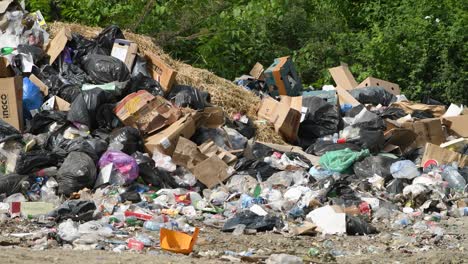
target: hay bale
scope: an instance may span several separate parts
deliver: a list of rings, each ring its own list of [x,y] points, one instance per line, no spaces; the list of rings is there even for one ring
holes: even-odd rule
[[[138,44],[140,51],[148,51],[158,55],[168,64],[178,72],[176,79],[177,84],[192,86],[208,92],[211,94],[212,103],[223,108],[225,112],[229,115],[240,112],[244,112],[255,121],[257,120],[256,113],[260,104],[260,98],[256,96],[251,92],[237,86],[230,81],[220,77],[207,70],[196,68],[177,60],[172,59],[169,55],[165,54],[161,48],[154,43],[153,39],[147,36],[140,35],[125,31],[124,34],[126,38]],[[53,37],[61,28],[65,27],[88,38],[95,37],[101,30],[101,28],[84,26],[79,24],[69,23],[55,22],[50,25],[50,32]],[[257,129],[257,140],[273,143],[281,144],[285,144],[281,137],[274,131],[272,125],[261,122],[255,122]]]

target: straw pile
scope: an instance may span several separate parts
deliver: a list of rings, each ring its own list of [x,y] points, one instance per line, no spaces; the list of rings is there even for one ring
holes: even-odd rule
[[[207,70],[196,68],[177,60],[172,59],[169,55],[165,54],[162,49],[155,44],[152,38],[128,32],[123,32],[126,38],[138,44],[140,52],[151,52],[160,56],[163,60],[177,71],[176,84],[189,85],[211,93],[212,104],[223,107],[224,111],[229,115],[240,112],[244,112],[256,122],[256,113],[260,103],[260,99],[252,93],[242,88],[223,78],[219,77]],[[53,37],[62,27],[67,27],[72,31],[80,34],[88,38],[94,37],[103,29],[95,27],[89,27],[71,23],[54,22],[50,27],[50,32]],[[263,122],[259,121],[255,123],[257,127],[257,140],[272,143],[284,144],[284,142],[278,134],[274,131],[272,126]]]

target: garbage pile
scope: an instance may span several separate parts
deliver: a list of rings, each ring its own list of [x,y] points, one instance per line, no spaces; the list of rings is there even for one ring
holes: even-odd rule
[[[253,76],[235,81],[263,98],[256,118],[243,112],[227,115],[221,106],[212,105],[209,92],[174,82],[177,72],[156,55],[138,48],[137,44],[126,39],[119,27],[109,26],[91,40],[65,27],[50,41],[43,21],[33,18],[13,2],[3,14],[9,23],[0,37],[2,46],[1,90],[2,114],[0,122],[0,170],[1,218],[6,221],[21,217],[39,226],[28,235],[34,249],[45,249],[59,246],[80,249],[102,249],[116,252],[161,249],[171,252],[189,254],[196,248],[198,234],[209,227],[238,236],[273,231],[287,236],[308,235],[371,235],[380,232],[373,223],[386,220],[395,228],[413,227],[443,238],[444,231],[430,220],[468,215],[465,191],[468,174],[468,111],[461,106],[428,105],[410,102],[401,94],[398,85],[371,77],[358,85],[345,65],[329,69],[338,87],[324,91],[302,92],[302,85],[289,57],[279,58],[266,72],[257,64]],[[256,141],[257,128],[254,118],[270,123],[290,146]]]

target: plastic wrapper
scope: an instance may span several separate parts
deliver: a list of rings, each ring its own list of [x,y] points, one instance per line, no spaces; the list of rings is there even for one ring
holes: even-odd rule
[[[21,133],[15,128],[1,119],[0,120],[0,143],[6,142],[6,141],[10,140],[14,140],[21,139],[22,137]]]
[[[58,183],[58,194],[63,194],[67,196],[84,188],[92,188],[96,179],[96,167],[93,159],[89,157],[86,153],[80,152],[71,152],[65,159],[57,174],[56,179]]]
[[[249,211],[244,211],[239,213],[238,213],[233,217],[227,220],[222,229],[223,232],[232,232],[239,225],[244,224],[246,229],[254,229],[258,231],[268,231],[272,230],[276,227],[277,229],[281,229],[284,225],[282,221],[279,217],[271,215],[261,216],[258,215],[253,212]]]
[[[349,91],[352,96],[362,104],[371,104],[376,105],[380,104],[384,106],[387,106],[396,101],[396,97],[391,93],[386,90],[382,87],[367,87],[361,88],[353,89]]]
[[[98,127],[97,118],[97,114],[96,114],[98,107],[103,104],[108,103],[111,99],[110,95],[101,89],[95,87],[94,89],[82,92],[80,95],[78,95],[71,105],[68,113],[67,118],[70,122],[75,122],[84,125],[88,126],[89,129],[94,129]]]
[[[310,96],[308,97],[303,97],[302,106],[308,109],[304,119],[299,126],[298,135],[300,145],[306,148],[309,146],[318,138],[335,133],[339,130],[340,120],[340,114],[335,106],[318,97]]]
[[[120,150],[126,154],[131,155],[137,151],[143,151],[144,143],[139,130],[132,127],[126,126],[111,133],[109,140],[109,145],[114,146],[113,149]]]
[[[354,163],[353,167],[355,175],[361,178],[369,178],[377,175],[384,178],[388,180],[392,179],[392,175],[390,171],[390,166],[397,160],[392,158],[383,156],[370,156],[365,158],[362,161]]]
[[[108,165],[111,164],[113,165],[112,172],[117,172],[121,179],[116,179],[119,183],[121,182],[127,184],[131,183],[138,178],[139,174],[139,169],[135,159],[132,157],[120,151],[109,150],[105,152],[101,157],[98,164],[101,170]]]
[[[124,82],[130,80],[130,74],[128,69],[124,62],[116,58],[111,56],[99,55],[90,55],[83,58],[81,65],[84,70],[87,74],[90,81],[95,84],[104,84],[114,82]]]
[[[43,168],[54,166],[57,166],[59,162],[59,156],[55,153],[43,150],[33,150],[35,151],[24,152],[20,153],[19,157],[18,157],[15,169],[16,173],[24,175],[32,172],[37,171]]]
[[[369,156],[369,150],[365,149],[358,152],[353,151],[349,149],[343,149],[345,150],[330,151],[325,154],[321,156],[319,162],[322,167],[329,170],[342,173],[347,171],[355,162],[368,156]]]
[[[48,214],[48,216],[53,217],[58,222],[65,220],[70,219],[74,221],[89,221],[93,219],[93,212],[97,209],[95,204],[93,201],[79,200],[70,200],[66,201],[53,211]]]
[[[33,179],[31,177],[23,175],[15,174],[10,174],[6,175],[2,175],[0,178],[0,194],[4,194],[7,196],[9,196],[15,193],[26,192],[33,183]]]
[[[188,107],[197,110],[203,110],[206,106],[210,106],[211,99],[210,94],[204,91],[201,91],[195,88],[190,86],[181,85],[177,85],[172,88],[170,92],[166,98],[169,100],[173,101],[176,106],[181,107]]]

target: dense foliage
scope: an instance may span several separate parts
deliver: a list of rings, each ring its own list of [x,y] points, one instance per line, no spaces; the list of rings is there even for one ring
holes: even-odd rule
[[[467,65],[468,55],[468,2],[456,0],[238,0],[158,0],[106,0],[30,0],[27,7],[31,10],[41,9],[49,21],[57,19],[91,25],[104,26],[113,23],[136,32],[153,36],[159,44],[174,57],[199,67],[207,68],[228,79],[247,73],[257,60],[267,67],[276,56],[292,55],[305,84],[315,87],[333,83],[326,69],[337,65],[342,61],[348,63],[358,82],[370,75],[398,83],[408,97],[420,101],[425,95],[444,102],[468,103]]]

